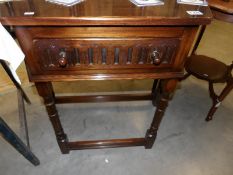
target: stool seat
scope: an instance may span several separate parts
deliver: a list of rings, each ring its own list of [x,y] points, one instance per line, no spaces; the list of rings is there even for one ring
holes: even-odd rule
[[[212,120],[213,115],[224,99],[231,91],[233,88],[233,78],[231,72],[233,68],[233,61],[231,65],[227,65],[213,58],[211,58],[207,56],[201,55],[196,55],[194,54],[189,57],[188,57],[186,62],[185,64],[185,68],[187,72],[181,80],[185,79],[191,75],[195,76],[197,78],[208,81],[209,85],[209,94],[212,99],[213,104],[208,113],[206,119],[206,121]],[[226,85],[219,95],[215,93],[213,85],[215,83],[225,83]]]
[[[200,79],[202,79],[216,83],[220,82],[225,81],[225,80],[229,73],[229,66],[213,58],[207,57],[209,56],[199,55],[191,55],[187,60],[186,65],[185,63],[185,68],[188,73],[193,75]]]

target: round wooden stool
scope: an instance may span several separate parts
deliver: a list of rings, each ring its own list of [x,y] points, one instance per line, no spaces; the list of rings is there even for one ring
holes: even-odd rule
[[[212,97],[213,104],[208,113],[207,118],[206,116],[206,121],[212,120],[212,118],[217,109],[226,96],[228,95],[233,88],[233,78],[231,73],[233,66],[233,61],[232,64],[228,66],[225,64],[213,58],[208,57],[203,55],[191,55],[187,60],[185,67],[187,74],[186,73],[183,79],[186,79],[189,75],[193,75],[197,78],[208,81],[209,85],[209,92],[211,99]],[[220,94],[221,95],[216,94],[213,87],[213,83],[226,83],[226,85]]]

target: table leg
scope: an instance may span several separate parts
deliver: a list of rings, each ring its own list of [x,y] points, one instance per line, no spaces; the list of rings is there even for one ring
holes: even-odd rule
[[[69,149],[67,145],[68,141],[67,137],[63,130],[59,117],[58,113],[56,108],[54,95],[53,88],[51,82],[38,82],[40,83],[35,83],[37,89],[40,96],[44,99],[44,103],[46,107],[47,112],[50,120],[52,124],[56,135],[57,141],[62,153],[64,154],[68,154],[69,153]]]
[[[176,88],[177,80],[173,79],[168,79],[170,80],[160,80],[160,86],[159,84],[160,91],[161,93],[158,101],[157,108],[155,112],[153,120],[150,127],[147,131],[145,138],[145,148],[148,149],[152,148],[153,145],[156,138],[158,129],[164,115],[164,113],[168,105],[168,100],[169,102],[170,97]]]
[[[160,97],[161,94],[160,89],[160,81],[161,80],[157,79],[155,80],[154,80],[151,94],[152,98],[152,102],[153,106],[155,106],[156,107],[158,103],[158,101]]]

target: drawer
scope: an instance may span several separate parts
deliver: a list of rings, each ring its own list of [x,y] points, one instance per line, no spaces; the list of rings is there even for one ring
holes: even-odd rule
[[[159,69],[172,67],[179,45],[180,41],[178,38],[71,38],[67,39],[35,39],[33,42],[33,56],[35,60],[40,65],[40,69],[46,71],[58,71],[62,74],[63,71],[73,71],[96,70],[102,70],[133,69],[141,68],[148,69]]]
[[[123,26],[116,27],[106,26],[79,27],[75,26],[65,27],[40,27],[16,27],[16,33],[21,45],[26,55],[26,60],[27,69],[30,81],[62,81],[85,80],[110,79],[120,79],[165,78],[182,77],[183,63],[190,49],[193,39],[198,28],[197,27],[171,26],[164,27],[158,26],[143,27]]]

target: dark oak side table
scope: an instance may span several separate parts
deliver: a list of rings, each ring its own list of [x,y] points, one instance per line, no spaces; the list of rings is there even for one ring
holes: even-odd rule
[[[188,54],[200,25],[205,25],[211,22],[212,15],[209,7],[203,7],[184,5],[178,5],[175,0],[165,0],[165,5],[149,7],[137,7],[127,0],[87,0],[77,5],[70,7],[65,7],[49,3],[43,0],[14,2],[3,5],[0,5],[1,14],[0,21],[5,25],[13,26],[20,44],[26,56],[25,61],[30,81],[34,82],[40,95],[44,100],[47,111],[55,132],[58,143],[62,153],[68,153],[72,150],[131,146],[143,146],[146,148],[151,148],[155,140],[160,123],[167,107],[170,96],[175,90],[178,79],[183,76],[183,70],[185,59]],[[144,137],[138,138],[86,141],[75,141],[69,142],[66,135],[63,130],[56,107],[56,103],[91,102],[114,101],[128,101],[132,100],[152,100],[157,109],[150,127]],[[85,96],[79,97],[75,96],[57,97],[54,93],[51,82],[58,81],[99,80],[117,80],[119,79],[154,79],[154,85],[151,93],[134,95],[130,94],[121,94],[112,96],[106,95]],[[200,16],[192,16],[188,15],[187,10],[198,10],[204,14]],[[28,13],[32,11],[35,13]]]

